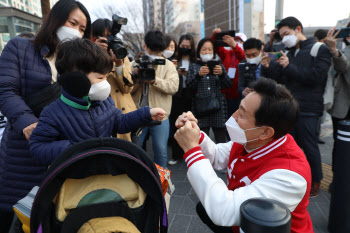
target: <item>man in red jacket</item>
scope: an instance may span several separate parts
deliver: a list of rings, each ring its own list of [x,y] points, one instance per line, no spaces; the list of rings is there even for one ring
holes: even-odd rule
[[[204,133],[200,131],[193,116],[190,112],[182,114],[178,119],[175,125],[179,128],[175,135],[175,138],[184,151],[184,159],[188,168],[187,176],[200,201],[197,205],[197,213],[204,223],[215,232],[237,232],[240,224],[240,207],[243,202],[252,198],[263,197],[277,200],[287,206],[292,214],[291,233],[313,233],[313,226],[307,209],[311,185],[311,170],[305,155],[288,132],[295,127],[299,111],[297,102],[286,88],[270,79],[260,78],[253,87],[254,91],[247,95],[242,101],[239,108],[226,123],[227,128],[231,141],[226,143],[216,144]],[[216,175],[214,169],[221,170],[227,168],[227,184]]]
[[[218,55],[222,61],[222,63],[226,70],[228,75],[232,80],[232,84],[230,88],[224,90],[225,96],[227,100],[228,114],[227,118],[229,118],[232,114],[234,112],[238,109],[240,101],[240,95],[237,90],[238,88],[238,65],[241,61],[245,59],[245,53],[243,49],[243,43],[246,39],[246,36],[242,33],[236,34],[236,37],[234,38],[228,35],[223,37],[223,41],[230,46],[229,50],[224,47],[216,47],[215,51]],[[213,33],[211,37],[214,42],[215,40],[215,34],[220,33],[222,29],[218,28],[213,30]]]

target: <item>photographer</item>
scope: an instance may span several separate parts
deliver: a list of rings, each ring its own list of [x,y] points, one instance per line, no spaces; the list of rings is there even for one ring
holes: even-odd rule
[[[197,57],[201,59],[190,66],[186,82],[186,86],[195,89],[196,94],[193,100],[192,108],[195,115],[198,119],[198,123],[202,130],[208,134],[209,134],[210,128],[212,128],[217,143],[224,143],[227,141],[226,134],[225,123],[227,119],[227,106],[226,99],[222,90],[230,87],[232,83],[231,79],[228,76],[222,64],[216,59],[216,55],[214,52],[214,42],[209,38],[204,38],[199,43],[197,49]],[[216,64],[211,67],[210,63]]]
[[[141,74],[142,69],[136,68],[135,72],[138,77],[133,90],[134,96],[138,101],[138,107],[149,106],[152,108],[157,107],[164,109],[166,112],[166,116],[160,125],[144,128],[139,138],[140,142],[140,145],[142,145],[147,134],[150,133],[152,140],[154,155],[154,162],[165,168],[167,161],[167,146],[169,134],[169,120],[168,118],[171,110],[172,102],[172,95],[178,91],[179,79],[178,74],[174,65],[170,60],[162,58],[162,54],[166,47],[164,36],[161,31],[149,31],[145,36],[144,43],[145,41],[144,49],[147,56],[147,61],[142,61],[145,63],[151,63],[163,60],[165,65],[152,65],[152,69],[155,73],[154,77],[146,77],[148,80],[144,80]],[[138,66],[143,67],[139,62]]]
[[[259,39],[251,38],[244,42],[243,46],[245,52],[246,60],[244,60],[238,65],[239,69],[239,75],[238,92],[242,95],[242,99],[254,90],[251,87],[251,83],[257,80],[261,77],[261,69],[262,47],[262,43]]]
[[[169,165],[173,165],[177,163],[182,157],[183,151],[176,141],[173,136],[176,131],[175,124],[176,118],[184,112],[190,111],[192,108],[192,103],[193,89],[186,86],[186,80],[188,75],[188,71],[190,66],[197,61],[196,56],[196,52],[194,39],[190,34],[185,34],[180,37],[179,42],[179,50],[177,54],[177,68],[179,76],[179,89],[177,93],[173,95],[172,102],[172,106],[171,113],[169,118],[170,122],[170,130],[169,141],[171,145],[172,151],[172,159],[168,163]]]
[[[285,51],[285,46],[282,42],[282,40],[277,29],[276,28],[272,30],[271,30],[270,34],[270,38],[269,42],[266,43],[264,48],[264,52],[274,52]]]
[[[133,83],[131,75],[131,68],[130,63],[128,57],[121,59],[117,59],[111,48],[109,52],[113,60],[114,65],[112,71],[108,74],[107,79],[108,83],[111,85],[111,90],[110,94],[115,103],[116,108],[120,109],[124,115],[137,109],[132,98],[130,94],[133,88]],[[95,43],[100,45],[107,50],[108,46],[107,41],[107,37],[112,35],[111,32],[113,22],[107,19],[98,19],[92,23],[92,28],[93,42],[95,39]],[[113,135],[119,138],[131,141],[130,133],[123,134]]]
[[[316,43],[315,38],[306,38],[303,34],[303,27],[300,21],[294,17],[287,17],[280,22],[277,26],[283,42],[287,46],[288,53],[281,51],[282,55],[278,60],[270,60],[267,55],[262,58],[263,74],[265,77],[274,79],[281,83],[285,83],[287,87],[298,101],[300,106],[301,113],[295,129],[291,132],[298,144],[304,151],[310,165],[312,174],[312,186],[310,196],[313,197],[317,196],[319,192],[320,182],[323,177],[321,163],[321,157],[318,145],[317,128],[319,118],[323,112],[323,96],[325,89],[327,79],[327,75],[331,62],[331,51],[323,44]]]
[[[238,65],[241,61],[245,59],[245,54],[242,47],[242,43],[246,40],[246,36],[241,33],[237,33],[234,38],[228,35],[223,36],[223,41],[230,46],[229,50],[223,47],[216,47],[215,51],[218,55],[222,61],[223,66],[224,66],[229,77],[232,81],[232,85],[228,88],[223,91],[227,100],[227,118],[229,118],[233,112],[234,112],[238,109],[240,101],[240,94],[237,90],[238,86]],[[215,43],[216,40],[215,35],[221,32],[222,29],[218,28],[213,30],[211,38]]]

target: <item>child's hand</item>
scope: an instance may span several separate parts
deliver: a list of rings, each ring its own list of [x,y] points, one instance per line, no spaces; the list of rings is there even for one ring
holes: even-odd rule
[[[162,121],[165,116],[166,112],[163,109],[159,108],[152,108],[151,110],[150,108],[150,113],[153,120]]]

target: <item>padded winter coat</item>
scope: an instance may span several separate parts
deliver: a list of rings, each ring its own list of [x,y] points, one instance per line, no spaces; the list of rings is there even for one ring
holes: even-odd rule
[[[32,41],[24,38],[17,37],[10,40],[5,47],[0,57],[0,110],[8,120],[5,129],[1,143],[0,154],[0,211],[11,211],[12,205],[25,196],[35,185],[39,185],[43,177],[46,167],[34,163],[30,155],[28,143],[22,130],[33,123],[39,122],[25,102],[28,97],[51,84],[52,77],[50,65],[43,55],[50,51],[45,46],[39,52],[34,49]]]
[[[93,101],[88,110],[82,110],[68,105],[60,99],[58,99],[45,108],[40,115],[39,122],[32,134],[30,140],[30,150],[34,161],[43,165],[49,165],[66,149],[75,143],[92,138],[103,137],[110,137],[118,132],[122,134],[135,130],[151,122],[150,107],[144,107],[124,115],[121,110],[115,108],[115,104],[112,98],[108,97],[105,101]],[[86,100],[77,98],[70,95],[62,89],[62,95],[68,99],[83,106],[89,105]]]

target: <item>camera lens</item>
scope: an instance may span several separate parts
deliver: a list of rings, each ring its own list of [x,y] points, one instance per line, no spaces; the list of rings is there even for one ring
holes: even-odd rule
[[[111,48],[113,52],[118,59],[123,59],[127,56],[128,52],[127,52],[126,48],[119,44],[115,43],[116,44],[111,45]]]

